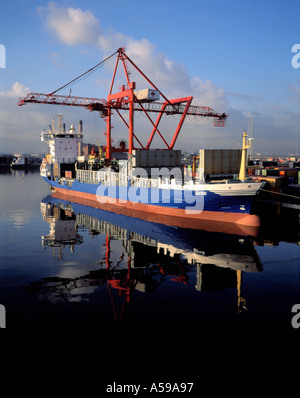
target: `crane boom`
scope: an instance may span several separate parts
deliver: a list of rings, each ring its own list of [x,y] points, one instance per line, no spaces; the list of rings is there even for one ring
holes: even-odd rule
[[[28,93],[25,98],[20,98],[18,104],[20,106],[24,105],[27,103],[35,103],[56,105],[60,105],[77,106],[84,107],[89,109],[92,108],[96,108],[90,110],[97,110],[104,109],[107,105],[107,101],[103,99],[90,98],[73,96],[68,96],[52,94],[32,93]]]
[[[130,155],[135,148],[135,141],[140,145],[141,149],[146,150],[150,148],[155,134],[157,134],[162,140],[167,149],[172,150],[175,144],[185,119],[189,115],[199,117],[212,118],[214,126],[224,127],[228,115],[224,113],[218,113],[209,107],[199,106],[191,106],[193,96],[169,100],[156,86],[137,66],[127,55],[124,48],[119,48],[116,52],[95,66],[63,86],[49,94],[35,93],[30,93],[25,97],[19,99],[18,105],[21,106],[30,103],[35,103],[56,105],[77,106],[85,108],[91,111],[99,111],[101,115],[106,120],[106,155],[108,159],[111,159],[113,149],[111,136],[112,124],[111,125],[112,110],[115,110],[128,129],[129,137],[128,151]],[[102,99],[74,96],[56,95],[57,91],[61,90],[96,68],[117,53],[118,53],[109,93],[106,100]],[[130,74],[128,70],[128,63],[146,80],[147,84],[165,100],[161,102],[147,98],[140,99],[135,89],[135,82],[130,81]],[[143,112],[152,126],[152,130],[145,146],[140,142],[134,131],[134,111]],[[163,114],[168,115],[181,115],[180,119],[177,126],[170,144],[169,145],[158,128]],[[127,85],[121,85],[121,91],[113,93],[114,84],[119,63],[123,64]],[[125,120],[119,111],[129,111],[128,121]],[[159,113],[155,121],[153,121],[149,114],[150,112]]]
[[[45,94],[39,93],[28,93],[26,97],[19,99],[18,105],[21,106],[29,103],[33,103],[57,105],[76,106],[83,107],[92,111],[102,111],[108,108],[122,110],[129,110],[129,105],[127,101],[111,103],[104,99],[70,96]],[[183,114],[185,109],[184,103],[191,97],[177,99],[175,107],[168,104],[155,101],[156,102],[147,102],[142,104],[138,102],[134,102],[134,111],[144,111],[160,113],[163,106],[166,105],[164,112],[168,115]],[[224,113],[220,114],[209,107],[190,105],[186,114],[189,115],[203,117],[211,117],[225,123],[228,115]]]

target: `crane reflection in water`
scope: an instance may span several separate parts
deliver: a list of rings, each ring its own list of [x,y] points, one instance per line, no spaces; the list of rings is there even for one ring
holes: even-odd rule
[[[87,230],[92,237],[101,236],[103,247],[95,265],[90,264],[90,270],[81,271],[70,276],[62,275],[47,277],[32,283],[27,287],[32,293],[36,293],[43,299],[53,302],[89,301],[92,293],[99,289],[104,289],[108,292],[111,309],[115,321],[120,321],[129,316],[133,317],[136,309],[146,303],[149,296],[163,291],[165,298],[169,289],[178,289],[178,295],[182,294],[182,288],[190,289],[195,293],[215,291],[231,288],[237,289],[233,305],[237,314],[246,309],[246,300],[242,295],[242,272],[261,272],[262,266],[250,236],[228,235],[223,233],[182,229],[115,214],[77,202],[66,201],[58,193],[45,197],[41,204],[41,210],[44,220],[49,223],[50,230],[48,236],[42,236],[42,244],[46,250],[51,248],[56,259],[64,261],[64,251],[69,249],[76,257],[76,246],[85,246],[84,237],[78,233]],[[164,286],[169,286],[166,291]]]

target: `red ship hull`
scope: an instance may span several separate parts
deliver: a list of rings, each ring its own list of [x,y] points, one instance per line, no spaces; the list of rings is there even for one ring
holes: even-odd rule
[[[167,207],[158,206],[150,204],[130,202],[131,201],[121,202],[114,197],[109,204],[109,198],[103,196],[103,200],[94,194],[89,193],[63,189],[55,187],[56,191],[62,199],[74,201],[83,204],[116,213],[147,220],[147,221],[165,224],[182,228],[201,229],[209,231],[216,230],[220,232],[246,235],[257,236],[260,224],[260,220],[258,216],[253,214],[235,213],[206,211],[198,212],[192,212],[186,213],[185,209],[178,209]]]

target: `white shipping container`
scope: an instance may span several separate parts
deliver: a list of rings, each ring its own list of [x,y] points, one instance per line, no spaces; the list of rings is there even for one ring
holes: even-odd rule
[[[142,89],[144,90],[139,90],[134,92],[134,93],[136,97],[139,101],[156,101],[160,99],[160,95],[158,90],[150,89]]]
[[[200,169],[203,169],[204,174],[231,174],[238,173],[240,168],[241,156],[241,149],[201,149],[199,152],[199,165]]]
[[[132,157],[132,167],[174,167],[181,166],[181,150],[167,150],[151,149],[149,150],[133,150]]]

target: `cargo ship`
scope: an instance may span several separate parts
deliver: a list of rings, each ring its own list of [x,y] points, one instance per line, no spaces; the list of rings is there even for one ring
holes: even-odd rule
[[[110,162],[103,154],[100,146],[97,154],[93,149],[89,155],[82,154],[83,139],[82,122],[79,122],[78,133],[73,124],[66,132],[65,125],[61,126],[60,119],[58,131],[53,128],[41,133],[41,140],[49,145],[49,152],[43,160],[40,171],[41,175],[53,190],[62,194],[66,197],[86,199],[100,204],[107,210],[128,215],[132,217],[146,218],[151,221],[164,223],[164,218],[173,219],[173,225],[183,226],[189,228],[202,228],[203,222],[234,223],[244,226],[259,227],[259,217],[250,213],[252,201],[263,183],[245,178],[246,140],[246,132],[243,136],[244,144],[241,155],[240,178],[205,181],[206,175],[200,172],[195,176],[186,176],[181,161],[181,151],[152,149],[147,151],[141,150],[133,150],[131,155],[118,151]]]
[[[181,158],[181,151],[173,149],[186,117],[213,119],[213,126],[224,127],[227,114],[214,111],[211,107],[191,105],[193,97],[168,99],[128,56],[123,48],[119,48],[116,52],[86,72],[49,94],[30,93],[24,98],[19,100],[19,105],[34,103],[83,107],[91,111],[97,111],[106,122],[106,146],[98,150],[98,157],[94,153],[88,156],[82,152],[83,140],[82,122],[77,132],[73,125],[67,132],[60,119],[58,130],[53,127],[42,133],[41,139],[49,145],[50,151],[41,164],[41,174],[54,190],[72,198],[83,198],[99,203],[111,211],[142,218],[146,217],[150,221],[164,223],[166,217],[172,220],[173,225],[184,226],[188,228],[201,228],[203,224],[212,221],[226,224],[233,223],[243,226],[258,227],[260,222],[259,217],[251,213],[251,204],[256,194],[264,183],[246,179],[246,151],[249,146],[246,133],[243,134],[243,148],[240,152],[240,169],[237,177],[215,180],[206,174],[204,168],[200,166],[197,174],[190,176],[185,175]],[[56,94],[59,90],[63,89],[97,68],[116,54],[117,56],[112,81],[107,99],[90,98]],[[112,114],[118,115],[128,131],[128,141],[121,139],[116,147],[112,138]],[[162,133],[161,120],[163,116],[170,117],[178,115],[178,122],[170,142]],[[140,112],[150,124],[150,134],[145,144],[146,129],[134,123],[134,112]],[[113,92],[119,64],[123,66],[126,84],[120,86],[120,91]],[[129,71],[128,64],[139,74],[138,80],[140,85],[143,78],[149,88],[136,89],[136,83],[131,80],[132,69]],[[162,140],[163,148],[153,148],[154,139]],[[167,134],[172,134],[173,123],[169,123]],[[156,121],[151,117],[150,112],[157,115]],[[143,133],[143,137],[138,137],[138,132]],[[162,96],[165,102],[158,102]],[[125,111],[124,117],[120,111]]]

